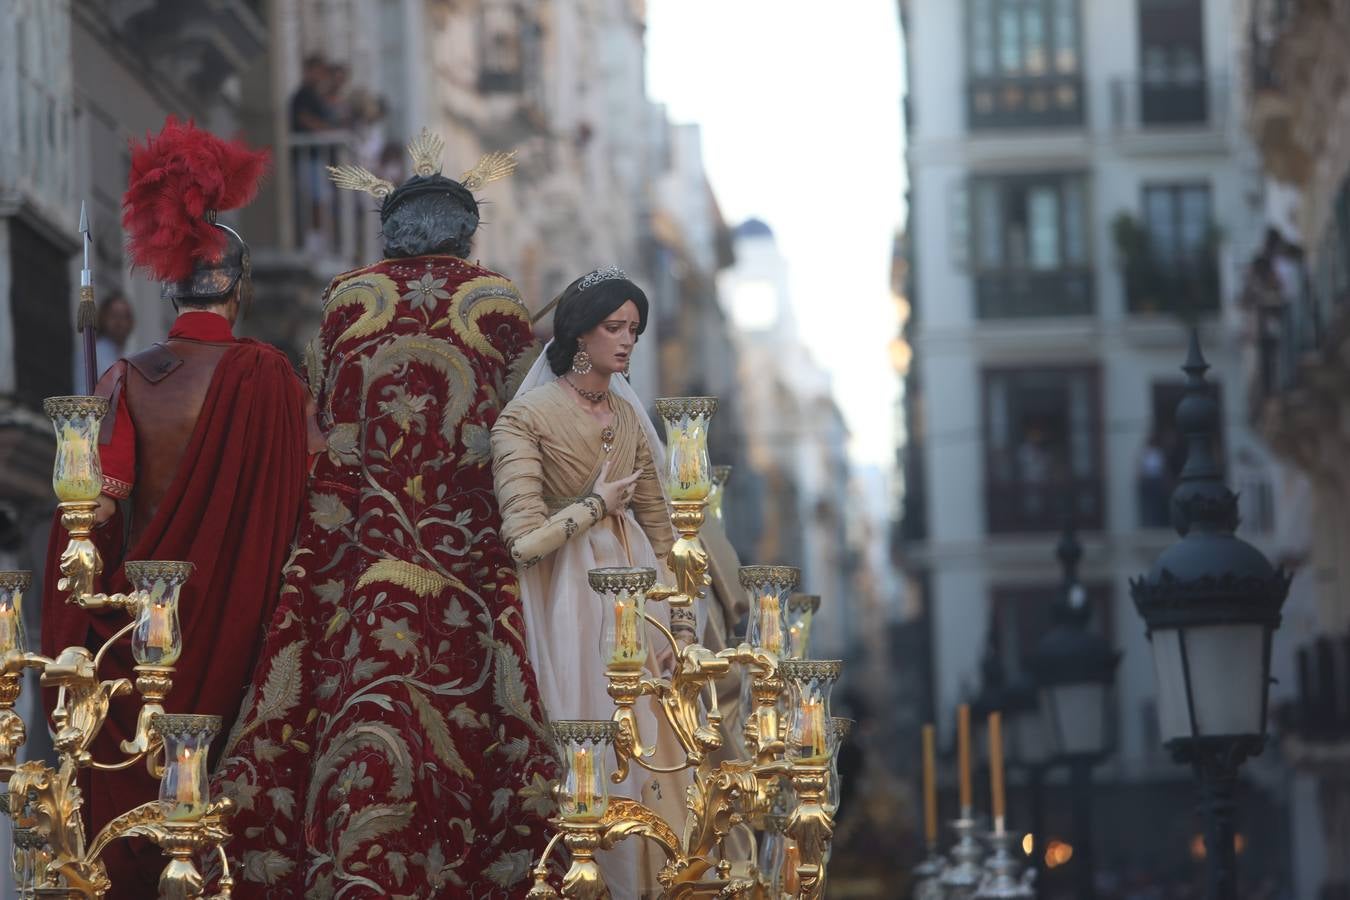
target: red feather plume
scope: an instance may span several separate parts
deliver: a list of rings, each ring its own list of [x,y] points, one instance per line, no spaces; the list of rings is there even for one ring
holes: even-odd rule
[[[123,224],[134,266],[148,269],[159,281],[178,281],[190,276],[197,262],[218,260],[226,246],[226,233],[205,220],[208,211],[223,211],[237,208],[251,201],[270,160],[268,150],[253,151],[240,141],[227,141],[170,115],[158,137],[147,134],[144,146],[132,141],[131,173],[123,201]]]

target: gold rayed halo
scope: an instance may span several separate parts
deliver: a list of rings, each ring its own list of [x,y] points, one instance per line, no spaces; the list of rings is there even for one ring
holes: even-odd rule
[[[374,174],[362,166],[351,164],[326,167],[331,180],[340,188],[365,192],[381,200],[397,189],[393,183]],[[483,155],[475,166],[461,176],[460,183],[468,190],[475,191],[492,182],[507,177],[515,171],[517,165],[516,152],[493,151]],[[407,151],[412,159],[414,175],[421,177],[430,177],[442,171],[441,159],[445,144],[443,138],[424,127],[416,138],[408,144]]]

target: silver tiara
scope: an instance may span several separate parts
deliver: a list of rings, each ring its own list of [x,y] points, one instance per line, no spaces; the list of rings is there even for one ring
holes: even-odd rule
[[[627,280],[627,274],[617,266],[611,266],[596,270],[583,277],[578,290],[584,290],[599,283],[610,280]]]

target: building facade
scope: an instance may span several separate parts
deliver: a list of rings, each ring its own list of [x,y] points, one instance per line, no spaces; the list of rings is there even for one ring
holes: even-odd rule
[[[1094,604],[1094,622],[1123,653],[1113,702],[1118,751],[1096,774],[1113,816],[1098,815],[1097,869],[1125,878],[1129,872],[1183,871],[1192,863],[1189,776],[1166,757],[1157,736],[1152,657],[1127,587],[1177,535],[1169,529],[1168,498],[1185,453],[1174,420],[1189,324],[1198,325],[1221,399],[1226,476],[1243,497],[1243,537],[1261,543],[1270,533],[1272,465],[1247,420],[1236,292],[1247,256],[1260,238],[1260,202],[1234,89],[1240,42],[1232,5],[1221,0],[1136,0],[1111,4],[1078,0],[901,0],[907,54],[910,199],[905,282],[911,314],[905,330],[905,501],[895,543],[928,617],[933,703],[940,733],[951,739],[954,707],[981,689],[980,661],[988,635],[1004,677],[1013,677],[1046,628],[1060,572],[1054,551],[1057,531],[1071,518],[1087,547],[1082,576]],[[1122,833],[1163,814],[1167,828]]]
[[[1333,2],[1251,0],[1242,4],[1245,51],[1243,94],[1245,122],[1260,155],[1267,225],[1279,235],[1253,256],[1242,298],[1246,312],[1251,421],[1292,472],[1282,485],[1281,504],[1289,508],[1280,525],[1288,563],[1297,568],[1303,592],[1290,600],[1283,627],[1292,646],[1285,667],[1287,704],[1281,709],[1279,751],[1293,767],[1291,833],[1298,897],[1350,898],[1350,635],[1350,567],[1345,550],[1350,534],[1345,395],[1350,369],[1346,340],[1350,330],[1350,66],[1343,49],[1350,37],[1350,7]]]

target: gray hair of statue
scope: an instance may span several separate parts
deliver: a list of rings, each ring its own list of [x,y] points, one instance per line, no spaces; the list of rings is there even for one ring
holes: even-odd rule
[[[398,205],[381,224],[385,258],[398,258],[437,254],[447,254],[465,259],[469,254],[473,236],[479,224],[478,215],[451,201],[441,194],[429,193],[409,198]]]

